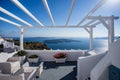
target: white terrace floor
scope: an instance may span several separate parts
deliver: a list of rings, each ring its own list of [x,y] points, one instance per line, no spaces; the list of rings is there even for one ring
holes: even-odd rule
[[[42,73],[40,78],[36,79],[39,80],[77,80],[76,75],[77,77],[77,62],[75,61],[68,61],[70,62],[62,63],[48,62],[44,62],[44,66],[43,64],[44,68],[44,69]]]

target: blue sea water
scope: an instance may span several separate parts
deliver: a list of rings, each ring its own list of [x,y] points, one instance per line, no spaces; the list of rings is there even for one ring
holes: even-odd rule
[[[89,40],[90,42],[89,38],[64,38],[50,37],[36,37],[32,38],[24,38],[24,42],[44,42],[44,40],[50,40],[63,39],[76,40],[76,41],[71,42],[67,42],[53,43],[45,43],[48,47],[54,50],[58,49],[62,50],[66,50],[64,49],[68,50],[75,49],[76,50],[80,49],[85,50],[89,50]],[[108,44],[108,43],[107,39],[93,39],[93,46],[95,50],[107,50]]]

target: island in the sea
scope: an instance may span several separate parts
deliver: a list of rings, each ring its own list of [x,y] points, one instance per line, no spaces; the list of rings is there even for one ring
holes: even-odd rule
[[[42,41],[46,44],[46,43],[49,44],[55,44],[60,43],[64,43],[77,42],[81,42],[77,40],[67,39],[48,39],[50,40],[46,40]]]

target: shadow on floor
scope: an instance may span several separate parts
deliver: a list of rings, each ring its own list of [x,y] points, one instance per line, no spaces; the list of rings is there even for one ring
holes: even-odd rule
[[[75,61],[68,61],[64,63],[60,63],[50,62],[44,62],[44,69],[57,68],[60,66],[70,66],[77,65],[77,62]]]
[[[78,80],[76,79],[77,73],[77,62],[75,61],[69,61],[71,62],[62,63],[48,62],[44,62],[44,70],[42,74],[40,79],[37,80]]]
[[[75,67],[72,72],[65,76],[61,79],[59,80],[78,80],[76,79],[77,73],[77,67]]]

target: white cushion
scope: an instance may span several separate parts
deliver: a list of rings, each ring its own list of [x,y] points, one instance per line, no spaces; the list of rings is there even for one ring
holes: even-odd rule
[[[16,62],[1,62],[0,64],[0,68],[2,71],[2,73],[7,74],[13,74],[18,70],[20,69],[20,62],[18,61],[14,61]]]
[[[20,62],[18,61],[14,62],[12,62],[11,65],[11,73],[13,73],[13,74],[20,69]]]

